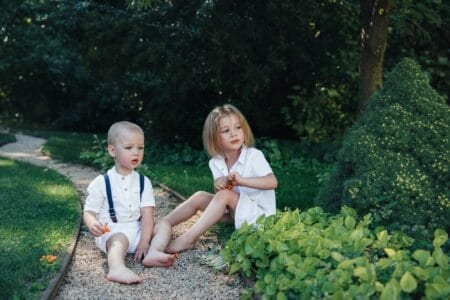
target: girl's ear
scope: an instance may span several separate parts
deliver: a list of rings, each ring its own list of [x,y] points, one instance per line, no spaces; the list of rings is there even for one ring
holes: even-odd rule
[[[115,148],[114,146],[110,144],[107,149],[108,149],[108,152],[111,157],[115,157]]]

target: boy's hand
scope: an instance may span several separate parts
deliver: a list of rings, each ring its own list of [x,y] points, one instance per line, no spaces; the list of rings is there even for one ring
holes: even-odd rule
[[[110,231],[109,227],[105,224],[99,223],[101,222],[96,221],[90,226],[88,226],[90,232],[93,236],[98,237],[104,234],[105,233]]]
[[[144,258],[148,251],[149,245],[144,243],[144,244],[139,243],[137,246],[136,251],[134,257],[134,261],[136,262],[140,262]]]

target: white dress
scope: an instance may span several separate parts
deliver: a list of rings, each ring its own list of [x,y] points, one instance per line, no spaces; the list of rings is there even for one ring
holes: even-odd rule
[[[274,190],[262,190],[239,186],[235,186],[233,190],[240,194],[239,199],[236,209],[235,216],[235,226],[237,230],[245,221],[250,224],[254,223],[259,216],[263,214],[267,216],[272,215],[276,213],[276,202]],[[212,172],[214,180],[222,176],[226,176],[231,172],[236,172],[242,177],[260,177],[273,173],[272,169],[261,151],[255,148],[243,146],[239,157],[235,164],[228,170],[223,156],[214,156],[209,162],[209,166]]]

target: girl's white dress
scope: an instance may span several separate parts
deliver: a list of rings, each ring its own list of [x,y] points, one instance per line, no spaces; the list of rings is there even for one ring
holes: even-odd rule
[[[239,199],[236,209],[235,216],[235,226],[237,230],[245,221],[250,224],[254,223],[259,216],[263,214],[267,216],[272,215],[276,213],[276,202],[274,190],[262,190],[239,186],[235,186],[233,190],[240,194]],[[242,148],[241,153],[236,163],[228,170],[223,156],[214,156],[209,162],[209,166],[213,174],[214,180],[222,176],[226,176],[231,172],[235,172],[244,177],[258,177],[265,176],[273,172],[263,153],[258,149],[251,147],[246,147],[245,144]]]

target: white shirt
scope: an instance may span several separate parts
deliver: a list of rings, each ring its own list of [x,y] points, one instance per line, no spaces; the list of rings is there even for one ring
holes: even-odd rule
[[[144,207],[155,206],[155,202],[152,185],[148,177],[144,176],[144,187],[141,201],[140,196],[140,177],[138,173],[134,171],[130,174],[126,176],[121,175],[116,171],[115,167],[107,171],[110,181],[112,198],[117,218],[117,222],[121,223],[138,221],[141,216],[140,209]],[[109,207],[106,190],[106,184],[103,175],[99,175],[90,183],[87,189],[88,194],[84,208],[84,211],[92,211],[97,214],[98,218],[101,223],[112,223],[109,213]]]
[[[249,177],[258,177],[265,176],[273,172],[262,151],[252,147],[249,148],[244,145],[242,147],[241,154],[236,162],[229,171],[227,168],[224,157],[220,156],[213,157],[209,162],[209,166],[213,174],[214,180],[222,176],[226,176],[231,172],[236,172],[242,177],[246,178]],[[257,206],[262,209],[265,215],[271,215],[276,213],[276,207],[275,190],[263,190],[240,186],[235,186],[233,190],[241,194],[244,193],[253,201],[257,202]],[[252,212],[239,212],[239,214],[246,214]]]

